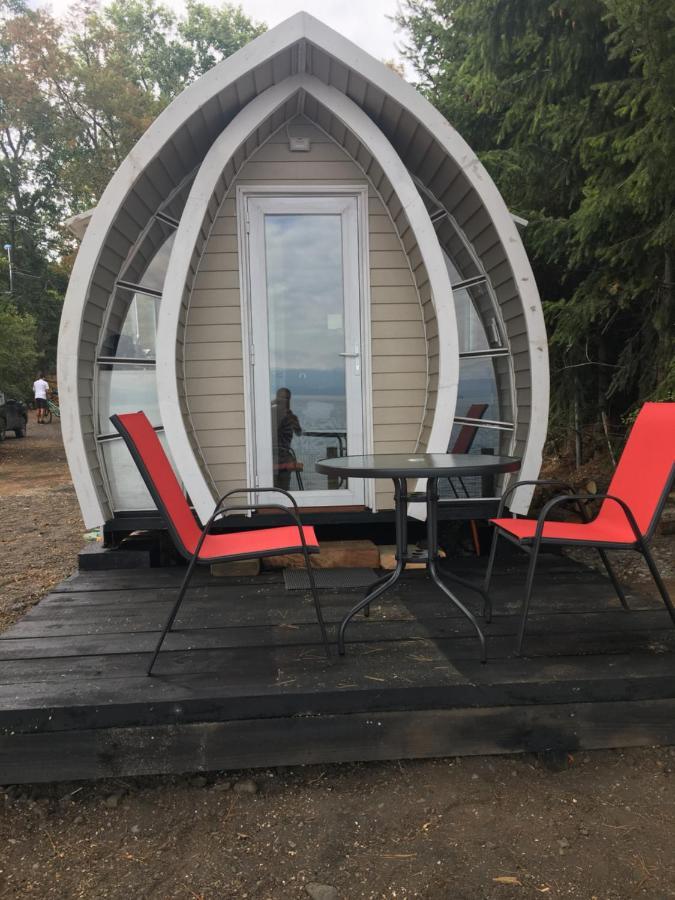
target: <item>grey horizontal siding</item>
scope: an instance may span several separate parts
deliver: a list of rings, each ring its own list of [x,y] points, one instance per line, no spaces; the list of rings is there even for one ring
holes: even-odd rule
[[[224,197],[212,223],[206,223],[208,234],[191,292],[186,327],[184,366],[187,410],[204,465],[220,492],[227,489],[245,476],[246,453],[243,428],[244,395],[237,227],[234,189],[237,184],[273,183],[364,183],[364,172],[332,137],[302,118],[290,124],[303,127],[303,134],[310,135],[312,150],[304,155],[289,152],[286,128],[276,132],[243,166]],[[369,224],[373,382],[374,448],[379,452],[394,447],[402,452],[415,450],[425,408],[427,369],[424,321],[411,267],[389,213],[375,189],[376,184],[389,195],[394,213],[406,221],[383,174],[354,139],[350,145],[369,174]],[[392,504],[390,486],[377,493],[378,506],[389,508]],[[326,128],[339,128],[326,113],[313,109]],[[346,143],[349,136],[343,130],[341,137]]]

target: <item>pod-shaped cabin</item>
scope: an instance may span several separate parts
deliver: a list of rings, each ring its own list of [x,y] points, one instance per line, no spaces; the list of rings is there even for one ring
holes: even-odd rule
[[[548,363],[546,337],[539,296],[515,221],[482,164],[449,123],[404,79],[311,16],[300,12],[221,63],[180,94],[150,127],[115,174],[88,222],[70,281],[61,323],[58,376],[66,451],[86,526],[134,527],[149,519],[154,506],[125,446],[108,421],[111,414],[144,409],[159,432],[196,512],[205,521],[217,496],[234,487],[276,485],[290,489],[315,521],[362,519],[392,510],[392,491],[388,482],[342,481],[314,472],[316,459],[344,454],[467,451],[505,453],[522,458],[521,478],[538,476],[548,414]],[[461,499],[463,509],[499,495],[498,483],[447,485],[448,497]],[[512,508],[526,507],[530,495],[521,491]]]

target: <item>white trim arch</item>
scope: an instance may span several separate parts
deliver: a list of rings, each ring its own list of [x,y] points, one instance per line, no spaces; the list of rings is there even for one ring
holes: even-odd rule
[[[177,234],[166,278],[163,299],[160,307],[157,342],[157,377],[163,388],[158,399],[168,444],[187,491],[200,518],[208,518],[213,507],[214,497],[200,466],[185,426],[179,398],[176,347],[182,308],[185,302],[185,289],[204,220],[225,166],[256,128],[295,95],[303,91],[331,111],[377,160],[398,196],[417,241],[431,287],[431,301],[436,315],[439,342],[445,351],[439,356],[438,389],[434,420],[427,446],[428,452],[446,452],[452,426],[452,418],[447,411],[455,408],[459,369],[457,326],[449,277],[431,220],[410,176],[395,150],[381,131],[361,109],[341,92],[305,73],[287,78],[250,102],[226,128],[212,146],[203,163],[192,187]]]
[[[222,62],[181,93],[148,129],[113,176],[94,212],[76,260],[65,301],[59,339],[58,377],[62,400],[62,426],[66,453],[86,526],[100,525],[110,515],[96,443],[92,403],[95,363],[95,352],[106,317],[106,296],[119,273],[120,246],[125,244],[125,222],[132,225],[130,242],[154,213],[169,188],[202,162],[207,152],[230,122],[253,101],[297,74],[306,73],[356,106],[412,171],[416,167],[407,154],[407,138],[399,129],[400,122],[418,129],[413,157],[433,140],[434,166],[445,153],[489,216],[504,264],[512,276],[515,295],[509,305],[518,308],[517,339],[520,357],[520,390],[528,410],[518,425],[522,459],[521,478],[537,477],[548,421],[549,377],[545,326],[534,278],[515,224],[492,180],[461,136],[413,87],[361,49],[306,13],[298,13]],[[530,497],[526,488],[518,496],[513,508],[522,512]],[[430,435],[435,443],[441,432]],[[446,411],[451,419],[455,405]],[[157,192],[160,181],[166,190]]]

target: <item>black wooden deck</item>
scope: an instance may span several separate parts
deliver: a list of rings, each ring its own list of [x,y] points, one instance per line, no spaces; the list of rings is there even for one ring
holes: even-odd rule
[[[81,573],[64,582],[0,638],[0,783],[306,763],[675,743],[675,632],[665,612],[648,596],[630,596],[634,612],[623,612],[604,577],[560,557],[548,556],[542,564],[536,607],[531,617],[525,658],[514,658],[516,611],[525,578],[520,557],[501,565],[495,583],[496,618],[488,628],[489,662],[481,666],[473,630],[419,572],[406,575],[396,590],[350,627],[347,657],[326,663],[309,598],[301,592],[285,592],[280,574],[249,579],[222,579],[200,572],[151,679],[144,675],[149,653],[182,576],[180,568]],[[323,594],[327,620],[337,623],[357,594],[333,591]],[[479,578],[484,562],[469,559],[452,562],[459,574]],[[460,588],[459,595],[477,611],[478,597]]]

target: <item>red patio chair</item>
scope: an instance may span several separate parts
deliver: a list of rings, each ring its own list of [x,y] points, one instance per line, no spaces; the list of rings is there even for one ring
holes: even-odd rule
[[[469,453],[473,444],[478,431],[478,425],[464,424],[460,429],[455,442],[449,452],[455,454],[464,454]],[[487,403],[471,404],[467,411],[466,418],[475,419],[481,419],[488,407]],[[475,519],[470,519],[469,524],[476,556],[480,556],[481,550],[478,532]],[[469,492],[462,478],[457,478],[459,483],[464,492],[466,499],[470,496]],[[456,498],[459,499],[459,495],[453,483],[454,479],[449,478],[448,482]]]
[[[606,494],[590,495],[575,495],[573,489],[563,483],[543,480],[523,481],[510,485],[502,497],[497,518],[490,521],[495,527],[484,588],[488,598],[485,611],[487,621],[491,616],[489,589],[493,570],[498,539],[503,536],[530,552],[530,557],[517,648],[518,655],[522,647],[538,555],[542,544],[565,546],[589,546],[597,549],[615,590],[624,608],[628,609],[626,598],[606,555],[606,549],[634,549],[643,555],[665,605],[675,624],[675,610],[648,546],[675,480],[675,403],[646,403],[637,416]],[[545,504],[537,519],[502,518],[506,499],[518,486],[533,485],[561,485],[570,493],[558,495]],[[556,506],[568,502],[576,503],[582,518],[582,523],[548,521],[549,514]],[[596,517],[589,522],[582,502],[590,500],[602,501]]]
[[[175,603],[158,641],[148,671],[150,675],[166,635],[170,631],[183,599],[196,564],[208,564],[276,555],[302,553],[304,558],[326,655],[330,658],[330,651],[323,617],[309,556],[320,550],[313,528],[302,525],[294,498],[281,488],[256,488],[255,491],[282,493],[291,500],[292,507],[265,502],[264,507],[281,511],[293,521],[293,525],[231,533],[211,533],[212,524],[227,513],[257,510],[257,505],[226,506],[225,501],[236,493],[252,493],[254,489],[240,488],[229,491],[219,499],[207,524],[201,529],[191,510],[155,431],[143,411],[112,416],[111,421],[124,440],[157,507],[162,515],[178,550],[188,560],[189,564]]]

